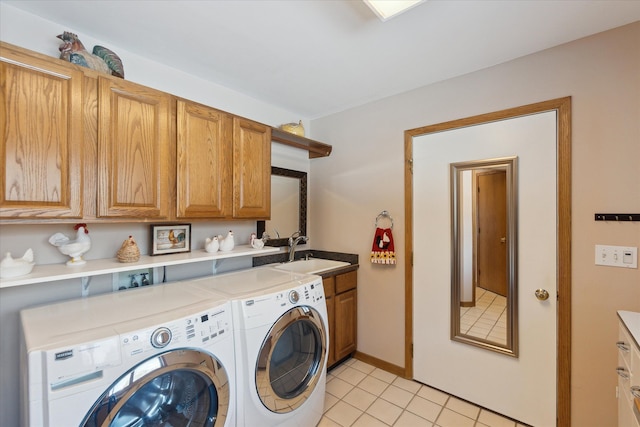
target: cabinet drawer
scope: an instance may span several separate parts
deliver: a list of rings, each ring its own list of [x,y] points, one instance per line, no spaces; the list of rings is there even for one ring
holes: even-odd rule
[[[619,396],[618,398],[625,401],[627,406],[631,409],[633,404],[633,396],[631,393],[630,384],[631,386],[631,372],[627,369],[629,368],[623,364],[625,363],[620,363],[616,370],[618,377],[618,390]]]
[[[353,271],[335,276],[336,279],[335,284],[335,293],[338,294],[347,291],[351,289],[355,289],[357,286],[357,271]]]
[[[622,323],[619,323],[619,329],[618,342],[616,343],[618,350],[619,358],[623,360],[625,364],[628,368],[632,368],[631,361],[631,355],[633,347],[634,346],[630,336],[626,329]]]
[[[335,276],[331,276],[329,277],[323,278],[323,284],[325,296],[325,298],[331,298],[335,293]]]
[[[640,349],[634,345],[632,345],[631,352],[629,367],[632,373],[634,374],[635,378],[636,385],[640,385]]]

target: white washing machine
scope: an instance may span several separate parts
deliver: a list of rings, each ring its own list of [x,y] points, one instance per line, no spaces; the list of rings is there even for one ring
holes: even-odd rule
[[[23,425],[48,427],[71,426],[203,426],[228,427],[235,426],[235,358],[231,306],[226,296],[210,294],[204,302],[200,292],[183,283],[173,283],[103,295],[27,309],[21,312],[22,421]]]
[[[328,335],[327,312],[322,280],[319,276],[297,274],[266,267],[262,267],[193,281],[191,284],[204,290],[227,293],[232,300],[237,360],[236,366],[237,396],[237,425],[249,427],[294,426],[308,427],[317,425],[322,416],[325,396],[326,376],[326,358],[328,347]]]

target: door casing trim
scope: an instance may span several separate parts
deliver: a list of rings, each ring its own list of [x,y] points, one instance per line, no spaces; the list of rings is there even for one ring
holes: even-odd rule
[[[557,338],[557,426],[571,426],[571,401],[570,397],[571,383],[571,97],[564,97],[536,103],[408,130],[404,131],[405,191],[405,362],[404,374],[405,378],[413,378],[413,196],[412,156],[413,150],[413,137],[438,132],[550,111],[557,111],[557,229],[556,233],[557,249]]]

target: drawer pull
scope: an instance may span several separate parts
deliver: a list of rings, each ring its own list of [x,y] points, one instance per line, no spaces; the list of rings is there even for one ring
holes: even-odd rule
[[[627,370],[623,367],[618,367],[616,370],[618,375],[624,379],[629,379],[630,377],[630,376]]]
[[[621,350],[627,352],[631,351],[630,350],[630,348],[628,344],[627,344],[623,341],[618,341],[617,343],[616,341],[616,346]]]
[[[640,386],[633,386],[631,387],[630,388],[631,393],[635,398],[639,398],[640,400]]]

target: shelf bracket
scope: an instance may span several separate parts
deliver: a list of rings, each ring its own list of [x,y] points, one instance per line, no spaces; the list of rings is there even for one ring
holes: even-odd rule
[[[213,275],[217,275],[218,273],[218,268],[224,259],[214,259],[212,263],[212,273]]]
[[[85,277],[81,277],[81,297],[85,297],[89,296],[89,288],[91,277],[89,276],[83,276]]]

